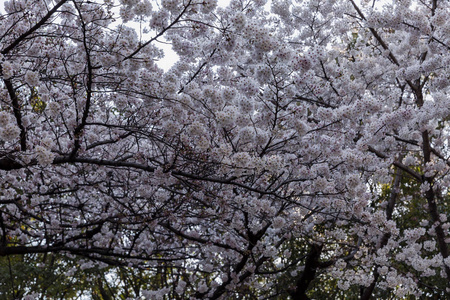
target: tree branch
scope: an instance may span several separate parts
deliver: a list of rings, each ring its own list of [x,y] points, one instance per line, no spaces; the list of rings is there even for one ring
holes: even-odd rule
[[[12,43],[4,49],[1,52],[1,54],[5,55],[13,49],[24,40],[31,34],[41,27],[60,7],[68,1],[69,0],[62,0],[54,6],[42,19],[27,31],[20,36]]]

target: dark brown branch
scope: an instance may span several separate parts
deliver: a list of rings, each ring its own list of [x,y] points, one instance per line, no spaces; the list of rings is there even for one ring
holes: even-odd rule
[[[184,90],[185,86],[186,86],[195,79],[204,67],[208,64],[208,60],[207,60],[203,62],[197,70],[191,77],[183,87],[178,91],[178,94],[182,93]],[[209,60],[214,55],[217,50],[215,47],[209,56]]]
[[[372,34],[381,46],[385,51],[388,51],[388,56],[395,65],[400,66],[400,63],[391,51],[386,43],[374,28],[370,27],[368,27],[368,28]],[[410,80],[405,80],[410,88],[416,93],[420,91],[420,86],[419,86],[415,84]],[[366,20],[365,16],[353,0],[350,0],[350,1],[360,17],[364,20]]]
[[[75,139],[74,144],[74,148],[71,154],[72,157],[74,157],[81,146],[80,141],[80,136],[83,130],[86,125],[90,109],[91,103],[92,94],[93,74],[93,67],[91,61],[90,51],[88,46],[86,34],[86,25],[83,19],[82,14],[77,5],[75,1],[74,4],[78,11],[82,29],[83,37],[83,46],[85,51],[87,63],[87,71],[86,94],[86,101],[85,106],[80,124],[75,128],[74,133],[74,137]]]
[[[0,52],[4,55],[6,54],[13,49],[31,34],[41,27],[60,7],[68,1],[69,0],[62,0],[54,6],[42,19],[27,31],[20,36],[12,43]]]
[[[8,171],[16,169],[20,169],[24,167],[21,163],[18,162],[8,155],[1,156],[4,156],[0,158],[0,170],[3,170]]]
[[[394,161],[396,162],[393,162],[393,165],[404,171],[412,176],[417,180],[420,182],[422,182],[422,175],[409,168],[405,165],[402,163],[398,161]],[[371,152],[377,155],[378,157],[386,159],[388,156],[377,150],[374,147],[370,146],[369,145],[368,150]]]
[[[181,18],[186,12],[192,1],[189,1],[185,6],[184,8],[171,24],[165,28],[155,36],[146,42],[144,43],[139,47],[132,53],[123,59],[124,61],[132,58],[145,47],[163,35],[167,31],[177,23],[178,23]]]
[[[319,266],[319,259],[322,251],[323,245],[312,244],[309,252],[305,262],[305,267],[300,277],[297,281],[295,291],[290,293],[292,299],[301,300],[310,300],[306,293],[309,285],[314,279],[316,274],[317,269]]]
[[[18,128],[19,126],[20,132],[20,143],[21,149],[22,151],[26,151],[27,147],[26,136],[26,131],[24,125],[23,127],[22,118],[22,114],[20,108],[21,108],[18,97],[10,79],[5,79],[4,82],[11,100],[13,111],[16,121]]]
[[[433,222],[435,225],[436,238],[438,243],[440,252],[443,258],[446,259],[449,255],[449,250],[446,241],[446,235],[442,226],[436,201],[436,196],[435,191],[433,185],[433,177],[425,176],[424,175],[423,182],[429,184],[429,189],[425,192],[425,196],[427,200],[429,213]],[[432,148],[431,148],[429,135],[427,130],[422,133],[422,141],[423,139],[422,149],[424,157],[424,164],[430,163],[431,161]],[[450,268],[444,262],[444,269],[447,276],[447,280],[450,280]]]

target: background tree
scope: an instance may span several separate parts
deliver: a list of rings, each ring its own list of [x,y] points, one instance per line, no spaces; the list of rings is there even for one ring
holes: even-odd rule
[[[149,2],[145,0],[96,1],[73,0],[7,0],[0,25],[2,87],[0,98],[0,256],[18,263],[46,256],[61,260],[60,268],[92,270],[118,278],[117,285],[106,289],[113,279],[94,282],[90,296],[105,299],[120,292],[125,297],[169,298],[250,299],[272,297],[302,299],[327,293],[316,288],[322,284],[337,295],[367,299],[371,296],[415,297],[432,294],[445,297],[450,276],[447,223],[449,80],[448,1],[426,1],[358,2],[332,0],[272,1],[270,13],[265,7],[266,1],[231,1],[227,8],[216,7],[215,1],[203,0]],[[156,45],[163,41],[171,43],[180,60],[166,73],[154,63],[164,55]],[[82,289],[90,270],[77,274]],[[138,31],[125,25],[132,20],[141,25]],[[40,287],[36,278],[34,287],[20,293],[30,294]],[[53,270],[51,260],[42,260],[47,271]]]

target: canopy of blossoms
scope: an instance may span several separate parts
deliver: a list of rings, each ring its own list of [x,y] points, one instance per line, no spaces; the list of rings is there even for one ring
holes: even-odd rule
[[[0,256],[39,253],[66,253],[98,267],[109,265],[138,268],[155,273],[169,269],[168,284],[142,293],[148,298],[166,295],[170,299],[265,299],[272,297],[303,299],[314,294],[313,282],[335,280],[338,289],[345,291],[357,286],[364,300],[385,290],[397,297],[428,295],[449,296],[450,265],[449,250],[449,196],[450,38],[450,1],[271,0],[232,0],[227,8],[218,7],[215,0],[97,0],[8,0],[0,20]],[[170,42],[179,59],[167,72],[156,64],[164,56],[159,44]]]

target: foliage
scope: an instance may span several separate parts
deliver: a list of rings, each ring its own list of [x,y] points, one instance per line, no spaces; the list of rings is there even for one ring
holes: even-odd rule
[[[237,299],[380,298],[449,297],[448,284],[450,276],[448,204],[449,196],[449,65],[449,1],[272,0],[232,0],[227,7],[218,7],[215,0],[119,0],[11,0],[4,3],[5,14],[0,17],[0,275],[6,284],[0,286],[5,297],[70,298],[85,294],[94,299],[141,297],[151,299]],[[160,43],[170,43],[180,59],[166,72],[155,63],[163,58]]]

